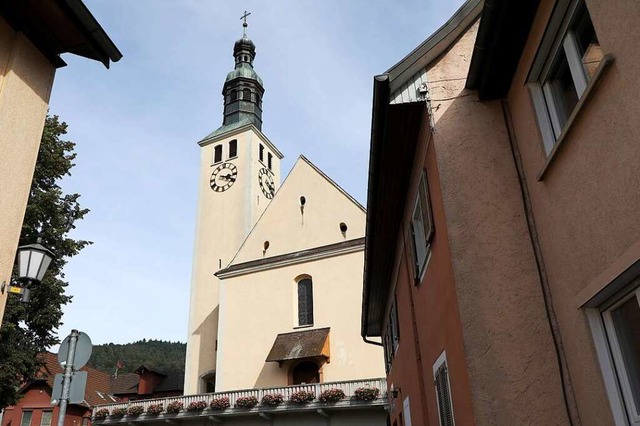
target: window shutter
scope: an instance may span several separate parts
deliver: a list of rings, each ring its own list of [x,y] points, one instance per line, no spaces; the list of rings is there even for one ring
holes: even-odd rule
[[[437,394],[440,423],[441,426],[454,426],[454,420],[449,385],[447,368],[445,363],[443,363],[436,372],[435,377],[436,394]]]

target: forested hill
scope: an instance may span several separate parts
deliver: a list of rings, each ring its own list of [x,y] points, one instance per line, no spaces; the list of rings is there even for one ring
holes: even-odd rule
[[[183,371],[185,363],[186,345],[185,343],[143,339],[143,340],[131,343],[123,344],[115,344],[111,343],[94,346],[88,365],[94,368],[108,373],[113,374],[118,360],[122,361],[119,374],[132,372],[143,364],[156,368],[161,371]]]

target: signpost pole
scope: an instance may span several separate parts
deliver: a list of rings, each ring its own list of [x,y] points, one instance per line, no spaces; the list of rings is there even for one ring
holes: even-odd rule
[[[64,420],[69,397],[69,393],[70,385],[73,373],[73,366],[75,355],[77,339],[79,334],[78,330],[71,330],[69,345],[66,362],[64,368],[64,375],[62,393],[60,403],[57,426],[64,426]]]

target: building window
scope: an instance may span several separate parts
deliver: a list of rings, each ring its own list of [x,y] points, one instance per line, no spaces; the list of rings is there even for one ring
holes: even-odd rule
[[[272,158],[273,158],[271,153],[268,153],[268,161],[267,166],[269,170],[272,170]]]
[[[222,149],[223,149],[222,145],[216,145],[214,149],[214,164],[222,161]]]
[[[214,393],[215,391],[215,381],[216,377],[215,373],[211,373],[206,375],[202,377],[204,391],[207,393]]]
[[[82,424],[82,426],[87,426],[89,425],[89,421],[91,419],[87,417],[83,417]]]
[[[51,426],[52,420],[52,411],[43,411],[42,414],[40,424],[40,426]]]
[[[236,139],[229,141],[229,158],[233,158],[237,156],[237,141]]]
[[[427,261],[431,242],[434,232],[434,226],[433,222],[428,188],[426,172],[423,170],[418,189],[418,194],[416,200],[412,217],[411,226],[415,267],[415,277],[416,283],[420,283]]]
[[[549,154],[565,128],[571,115],[604,56],[584,0],[559,1],[550,20],[548,29],[543,39],[538,53],[534,61],[528,80],[546,152]]]
[[[251,101],[251,93],[250,89],[246,88],[244,89],[243,90],[243,99],[249,101]]]
[[[298,287],[298,326],[313,325],[314,320],[313,315],[313,289],[312,280],[309,278],[305,278],[298,281],[297,285]]]
[[[230,92],[230,101],[236,101],[237,99],[237,91],[232,89]]]
[[[613,361],[613,368],[604,368],[606,377],[606,371],[610,372],[610,377],[616,384],[622,395],[624,401],[623,408],[626,412],[624,415],[628,420],[630,424],[640,424],[640,287],[607,304],[602,305],[599,310],[600,320],[604,327],[604,333],[600,333],[601,341],[596,340],[596,346],[608,348],[608,356],[600,356],[601,360],[609,358]],[[636,279],[635,285],[639,284],[640,280]]]
[[[446,353],[443,351],[433,366],[434,382],[438,407],[439,418],[440,426],[455,426],[448,372],[446,358]]]
[[[264,160],[264,147],[261,143],[259,146],[259,159],[262,163]]]
[[[23,411],[22,413],[21,424],[19,425],[24,426],[30,426],[33,413],[32,411]]]
[[[391,365],[399,345],[399,325],[398,320],[397,305],[395,296],[389,312],[389,316],[387,320],[387,325],[383,337],[383,342],[386,368],[387,374],[391,369]]]

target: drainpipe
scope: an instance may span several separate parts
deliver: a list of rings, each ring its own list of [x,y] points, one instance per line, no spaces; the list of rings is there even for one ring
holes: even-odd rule
[[[502,100],[501,104],[505,123],[509,139],[513,159],[519,181],[524,210],[540,283],[548,322],[555,350],[562,388],[565,407],[570,425],[575,426],[582,425],[574,394],[567,362],[557,318],[553,305],[552,295],[545,266],[534,217],[531,200],[525,176],[521,156],[512,122],[509,106],[507,100]]]

